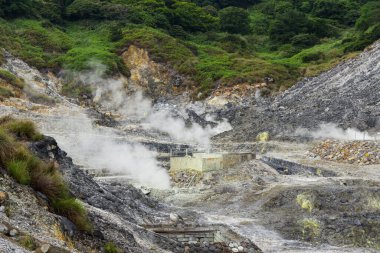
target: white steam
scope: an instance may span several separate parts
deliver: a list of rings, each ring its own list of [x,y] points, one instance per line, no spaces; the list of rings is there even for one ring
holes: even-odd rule
[[[163,107],[155,107],[150,99],[146,98],[139,89],[131,94],[127,94],[126,87],[126,80],[121,78],[119,79],[106,79],[101,77],[104,70],[104,66],[97,64],[93,64],[94,71],[83,74],[80,77],[84,83],[89,84],[95,89],[93,101],[101,105],[108,110],[114,111],[131,119],[133,119],[141,123],[144,129],[149,130],[157,130],[167,134],[173,139],[180,142],[195,144],[207,149],[210,147],[210,138],[215,135],[232,129],[231,125],[225,120],[218,122],[216,127],[207,126],[203,127],[198,124],[193,122],[191,126],[187,126],[183,118],[173,115],[170,109]],[[177,109],[177,113],[181,113],[181,109]],[[186,117],[185,113],[181,114]]]
[[[85,114],[81,108],[62,106],[54,109],[54,115],[59,115],[59,120],[52,124],[50,119],[43,127],[45,133],[56,138],[62,149],[66,150],[75,162],[86,168],[98,170],[105,169],[113,173],[118,173],[127,175],[140,184],[146,185],[156,188],[170,188],[170,179],[166,170],[159,166],[156,158],[157,154],[141,144],[128,142],[121,133],[117,133],[114,129],[94,126],[92,120]],[[92,62],[91,66],[93,70],[85,73],[71,73],[85,85],[91,85],[94,89],[94,97],[93,101],[100,105],[108,111],[115,112],[134,122],[140,124],[142,128],[157,130],[165,133],[175,140],[200,145],[204,148],[209,148],[211,136],[232,128],[227,121],[223,121],[213,128],[208,126],[203,128],[198,124],[194,123],[188,128],[184,119],[180,117],[181,111],[174,106],[175,116],[172,111],[173,106],[159,106],[153,105],[152,101],[144,97],[141,91],[135,91],[129,96],[125,85],[127,80],[123,79],[106,79],[102,77],[106,67]]]
[[[334,123],[326,123],[321,125],[315,130],[311,131],[303,128],[299,128],[295,131],[295,135],[299,136],[303,136],[310,137],[318,139],[324,139],[328,138],[340,140],[374,140],[379,139],[380,136],[373,135],[367,132],[363,132],[357,129],[353,128],[344,129],[340,128]]]
[[[91,120],[82,112],[71,107],[68,111],[66,107],[55,110],[55,114],[64,117],[64,120],[53,122],[50,120],[42,127],[45,133],[54,137],[57,141],[61,148],[67,152],[69,156],[73,158],[74,162],[81,165],[86,168],[101,170],[105,169],[113,173],[119,173],[127,176],[141,184],[156,188],[170,188],[170,180],[166,170],[159,166],[156,159],[156,153],[150,150],[138,143],[130,143],[111,129],[94,127]]]

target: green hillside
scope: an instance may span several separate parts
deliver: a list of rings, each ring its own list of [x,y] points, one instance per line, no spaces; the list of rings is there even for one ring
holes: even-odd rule
[[[205,95],[217,86],[226,86],[242,83],[261,83],[265,77],[273,78],[274,82],[270,84],[267,94],[288,88],[303,76],[311,76],[330,68],[344,59],[348,58],[380,38],[380,1],[348,0],[208,0],[181,1],[175,0],[0,0],[0,46],[41,70],[58,72],[63,69],[82,70],[87,69],[89,60],[98,60],[107,66],[107,74],[112,75],[120,73],[128,75],[128,70],[121,61],[120,52],[131,44],[146,48],[154,60],[167,63],[179,72],[190,77],[197,85],[195,92],[202,91]]]

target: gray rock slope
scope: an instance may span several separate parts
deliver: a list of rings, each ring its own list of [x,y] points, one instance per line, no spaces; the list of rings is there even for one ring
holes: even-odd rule
[[[313,129],[324,123],[333,123],[342,128],[357,128],[361,130],[374,130],[379,131],[380,127],[380,40],[357,57],[342,63],[330,70],[316,77],[303,80],[290,89],[278,96],[272,101],[238,109],[231,109],[222,113],[229,118],[235,129],[221,135],[218,139],[231,139],[243,141],[253,140],[260,131],[270,131],[273,135],[284,136],[292,135],[293,131],[298,128]]]
[[[123,192],[113,192],[112,189],[104,188],[98,184],[88,175],[72,162],[71,158],[67,157],[65,152],[60,149],[54,139],[50,137],[45,137],[44,140],[31,144],[31,149],[41,158],[45,160],[50,160],[53,158],[59,165],[59,167],[69,185],[72,194],[84,202],[90,219],[94,229],[93,234],[89,234],[87,239],[89,242],[94,241],[111,241],[116,243],[128,252],[138,253],[157,252],[172,252],[175,244],[174,242],[157,234],[146,230],[137,224],[153,224],[157,222],[168,218],[162,207],[156,202],[148,198],[135,188],[127,185],[123,187]],[[81,234],[82,240],[85,235]]]

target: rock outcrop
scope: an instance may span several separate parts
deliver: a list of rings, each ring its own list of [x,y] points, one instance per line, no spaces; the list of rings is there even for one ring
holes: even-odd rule
[[[158,203],[148,198],[141,192],[136,189],[132,186],[125,186],[122,192],[118,189],[115,193],[111,189],[102,187],[77,166],[73,164],[71,158],[67,157],[65,152],[60,149],[54,139],[46,136],[44,140],[31,144],[30,148],[41,158],[47,160],[53,160],[57,162],[61,171],[69,185],[72,194],[84,202],[90,218],[94,227],[94,233],[87,236],[84,240],[96,242],[109,241],[114,242],[125,250],[125,252],[141,253],[152,252],[165,252],[167,249],[170,253],[174,243],[175,242],[142,228],[137,224],[149,224],[161,219],[167,219],[166,214]]]
[[[145,90],[147,94],[154,98],[171,94],[179,94],[185,90],[188,85],[191,85],[191,81],[170,67],[152,60],[146,50],[132,45],[130,45],[128,49],[122,54],[123,61],[129,69],[131,74],[128,80],[130,85],[141,87]]]

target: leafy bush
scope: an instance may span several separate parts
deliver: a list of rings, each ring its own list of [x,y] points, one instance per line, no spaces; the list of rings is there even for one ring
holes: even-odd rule
[[[8,82],[12,85],[18,88],[23,89],[25,85],[24,81],[16,77],[16,76],[9,72],[5,70],[0,69],[0,79],[2,79]]]
[[[244,34],[248,34],[250,31],[250,24],[249,15],[247,11],[241,8],[235,7],[228,7],[226,8],[221,10],[219,14],[220,15],[221,25],[221,30],[227,32],[231,33]]]
[[[217,27],[219,21],[218,18],[211,15],[200,7],[193,3],[185,2],[181,2],[179,1],[172,5],[173,10],[172,11],[173,13],[172,24],[181,25],[185,30],[190,31],[206,31],[214,29]]]
[[[28,163],[25,161],[11,160],[7,165],[8,170],[10,174],[18,183],[22,184],[27,185],[30,183],[31,179],[28,167]]]
[[[352,23],[359,16],[357,4],[353,1],[339,0],[318,0],[314,3],[313,12],[316,16],[323,18],[327,18],[331,19],[338,20],[346,24]]]
[[[20,16],[26,15],[30,15],[33,8],[34,1],[32,0],[3,0],[1,1],[0,2],[0,17],[10,18],[14,18]]]
[[[312,34],[299,34],[295,36],[291,39],[291,41],[292,45],[299,48],[307,48],[312,46],[318,43],[319,41],[318,37],[316,35]]]
[[[66,11],[67,15],[72,19],[84,19],[88,18],[99,19],[119,19],[124,17],[129,14],[125,5],[118,4],[114,4],[106,1],[96,0],[75,0],[67,7]]]
[[[372,26],[380,23],[380,2],[378,1],[369,1],[369,2],[362,6],[360,13],[362,13],[361,14],[359,18],[356,22],[356,27],[358,30],[365,31],[370,27]]]
[[[323,59],[323,53],[319,52],[312,52],[308,54],[307,54],[302,57],[302,61],[306,63],[314,61],[317,61],[321,59],[322,57]]]

